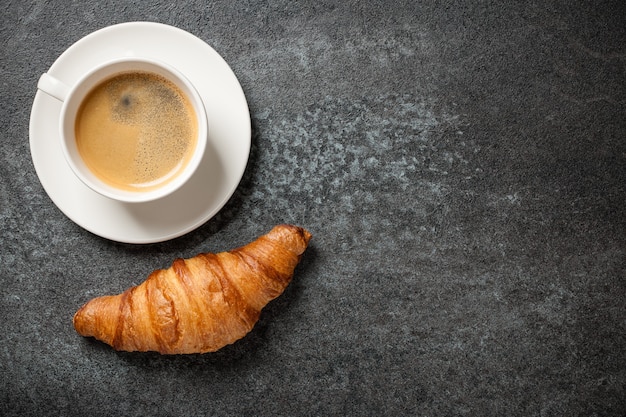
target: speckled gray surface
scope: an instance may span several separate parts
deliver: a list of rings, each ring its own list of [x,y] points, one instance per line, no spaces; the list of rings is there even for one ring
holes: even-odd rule
[[[7,1],[0,12],[0,124],[0,415],[57,415],[236,415],[621,416],[626,412],[626,8],[623,1],[440,2],[436,1],[300,1],[239,2]],[[67,47],[84,36],[110,24],[139,20],[162,22],[187,30],[213,46],[229,63],[243,86],[250,108],[253,130],[251,157],[241,185],[221,212],[198,230],[169,242],[139,246],[107,241],[78,227],[55,207],[39,183],[30,158],[28,124],[37,79]],[[77,336],[71,325],[72,314],[88,297],[121,291],[142,281],[152,269],[168,266],[175,257],[229,249],[250,241],[282,221],[306,226],[315,236],[290,288],[264,310],[260,322],[246,338],[213,354],[172,357],[112,352],[107,346]]]

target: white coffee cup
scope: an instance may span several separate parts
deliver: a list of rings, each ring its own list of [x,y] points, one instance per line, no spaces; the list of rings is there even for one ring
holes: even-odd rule
[[[59,125],[60,146],[67,162],[75,175],[91,189],[104,196],[125,203],[135,203],[152,201],[169,195],[185,184],[193,175],[203,158],[207,146],[208,134],[208,123],[205,107],[199,94],[190,81],[181,73],[170,65],[153,59],[133,57],[127,57],[106,62],[90,70],[72,85],[68,85],[46,73],[41,75],[37,88],[62,102]],[[83,101],[94,88],[106,80],[117,75],[129,72],[148,72],[163,77],[173,83],[187,97],[193,108],[197,121],[197,139],[193,153],[183,169],[172,179],[157,187],[142,191],[129,190],[113,186],[103,181],[89,169],[78,150],[75,129],[77,114]]]

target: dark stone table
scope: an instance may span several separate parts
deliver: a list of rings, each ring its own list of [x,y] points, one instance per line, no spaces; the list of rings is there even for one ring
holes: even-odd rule
[[[233,415],[622,416],[626,410],[626,4],[622,1],[591,2],[287,1],[253,2],[157,1],[8,1],[2,4],[0,38],[0,411],[2,416],[168,416]],[[57,208],[38,181],[29,149],[29,121],[38,79],[73,42],[108,25],[132,21],[161,22],[193,33],[221,54],[239,79],[249,103],[253,143],[247,169],[234,195],[216,216],[191,233],[166,242],[137,245],[110,241],[82,229]],[[263,310],[259,323],[247,337],[213,354],[181,356],[115,352],[104,344],[77,336],[70,321],[75,310],[90,297],[123,291],[179,257],[226,250],[245,244],[283,221],[304,226],[315,235],[287,291]]]

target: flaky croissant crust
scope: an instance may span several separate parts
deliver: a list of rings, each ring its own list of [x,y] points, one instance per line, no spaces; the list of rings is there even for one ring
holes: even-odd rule
[[[306,229],[291,225],[278,225],[267,234],[240,248],[216,254],[204,253],[189,259],[176,259],[169,269],[156,270],[140,285],[130,288],[121,294],[99,297],[88,302],[77,311],[73,320],[76,331],[82,336],[92,336],[121,351],[155,351],[165,354],[202,353],[215,351],[245,336],[258,320],[262,308],[270,301],[280,295],[291,281],[294,271],[312,236]]]

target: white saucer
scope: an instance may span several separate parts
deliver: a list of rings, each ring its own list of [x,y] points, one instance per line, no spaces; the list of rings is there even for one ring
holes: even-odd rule
[[[208,221],[225,205],[236,189],[246,168],[251,146],[251,126],[248,106],[242,89],[235,75],[220,55],[202,40],[183,30],[162,24],[146,22],[132,22],[111,26],[97,31],[76,42],[61,55],[48,70],[50,74],[69,85],[88,69],[109,59],[125,56],[139,56],[156,58],[171,64],[190,79],[201,95],[207,110],[209,125],[209,139],[205,159],[190,182],[174,193],[159,201],[137,204],[119,203],[97,194],[77,179],[66,163],[60,149],[58,134],[60,102],[40,91],[36,93],[30,119],[30,148],[36,172],[46,192],[59,209],[78,225],[95,234],[111,240],[127,243],[153,243],[175,238],[191,231]]]

